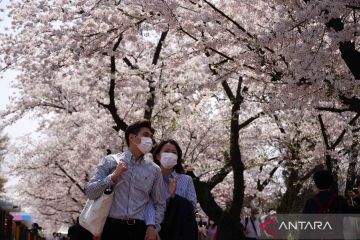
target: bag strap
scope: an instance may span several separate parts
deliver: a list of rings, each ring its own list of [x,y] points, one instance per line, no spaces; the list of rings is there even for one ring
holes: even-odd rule
[[[117,164],[121,161],[120,156],[119,158],[118,154],[112,154],[111,156],[114,158]]]
[[[249,217],[251,222],[251,223],[254,230],[256,234],[257,235],[258,235],[254,222],[251,217],[247,216],[245,219],[245,230],[247,227],[247,225],[249,221]]]
[[[119,154],[112,154],[111,156],[113,157],[117,164],[120,164],[118,163],[122,160],[121,159],[118,155]],[[107,188],[104,190],[104,194],[106,191],[106,194],[110,194],[113,193],[114,186],[112,186]],[[117,182],[116,185],[120,183],[118,182]]]
[[[327,207],[329,210],[330,208],[333,204],[334,201],[336,197],[335,193],[334,195],[333,193],[330,197]]]
[[[250,216],[250,220],[252,224],[254,230],[256,234],[257,235],[258,235],[254,222]]]
[[[336,195],[332,194],[331,195],[327,204],[326,203],[326,207],[325,209],[321,202],[318,196],[316,196],[314,197],[314,201],[319,208],[319,212],[322,213],[327,209],[331,210],[330,209],[330,208],[332,205],[336,197]]]

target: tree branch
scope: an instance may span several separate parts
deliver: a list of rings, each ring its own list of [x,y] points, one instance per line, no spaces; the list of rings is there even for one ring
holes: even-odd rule
[[[220,170],[208,181],[209,187],[211,190],[217,185],[222,182],[225,178],[230,172],[232,169],[230,164],[227,164]]]
[[[124,57],[123,60],[126,64],[128,66],[133,70],[136,69],[138,69],[138,67],[134,66],[131,62],[127,57]]]
[[[226,80],[223,80],[225,81],[221,81],[223,82],[221,83],[230,101],[233,102],[235,101],[235,97],[232,92]]]
[[[245,28],[243,27],[238,23],[227,15],[222,11],[219,9],[214,5],[206,0],[202,0],[206,3],[214,10],[227,19],[231,22],[239,29],[245,33],[251,38],[253,38],[253,36],[245,30]]]
[[[275,121],[279,129],[282,134],[285,134],[286,132],[283,126],[282,126],[280,121],[277,115],[275,114],[273,114]]]
[[[348,111],[352,111],[348,108],[344,109],[339,109],[331,107],[316,107],[315,109],[320,111],[324,111],[333,112],[340,113]]]
[[[260,179],[257,180],[257,190],[261,192],[262,191],[263,191],[265,187],[269,184],[273,176],[279,167],[280,166],[278,166],[274,167],[271,171],[270,170],[269,177],[266,179],[261,183],[260,184]],[[281,161],[280,160],[279,165],[283,162]]]
[[[262,114],[263,116],[263,112],[261,112],[256,115],[250,118],[243,122],[244,123],[239,124],[239,128],[240,130],[244,128],[255,120],[258,119]]]
[[[169,30],[162,32],[161,36],[159,40],[153,57],[152,63],[153,65],[157,65],[158,60],[160,56],[160,53],[162,49],[163,42],[164,42],[167,35],[169,31]]]
[[[326,149],[330,149],[330,146],[327,133],[326,134],[326,129],[322,119],[322,117],[319,113],[318,118],[320,124],[322,135],[326,148]]]
[[[323,169],[324,167],[324,165],[322,164],[318,164],[320,165],[317,165],[312,169],[308,172],[302,176],[299,177],[300,181],[303,182],[310,178],[314,173],[318,171]]]
[[[352,112],[360,113],[360,99],[356,97],[355,96],[350,98],[343,95],[340,95],[339,97],[343,104],[347,105],[349,107],[349,111],[354,111]]]
[[[58,162],[55,162],[55,164],[65,175],[66,176],[70,179],[70,181],[74,183],[81,192],[85,195],[85,192],[84,188],[82,188],[78,182],[68,174],[66,170],[61,166],[60,165]]]
[[[107,109],[110,113],[116,125],[114,128],[117,131],[121,130],[125,131],[127,127],[127,124],[120,117],[117,112],[117,108],[115,102],[115,82],[116,64],[116,60],[115,56],[111,56],[110,58],[111,64],[110,63],[111,76],[109,92],[109,104],[105,104],[100,102],[101,101],[97,101],[99,105],[100,105]],[[114,52],[117,49],[122,39],[122,33],[121,33],[118,38],[118,39],[114,45],[113,50]]]
[[[331,147],[331,149],[335,149],[337,146],[342,140],[346,132],[346,129],[344,129],[341,133],[337,139]],[[357,114],[356,115],[352,120],[351,118],[350,123],[349,121],[348,125],[353,126],[358,118],[360,117],[360,113],[359,113]]]
[[[228,60],[233,61],[235,60],[231,57],[230,57],[223,53],[218,51],[218,50],[215,49],[211,47],[207,48],[218,54],[221,56],[222,56]]]

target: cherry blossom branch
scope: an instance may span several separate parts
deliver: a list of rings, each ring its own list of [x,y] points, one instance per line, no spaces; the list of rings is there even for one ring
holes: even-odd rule
[[[239,128],[240,130],[244,128],[254,121],[255,120],[259,118],[259,117],[265,113],[261,112],[259,113],[243,122],[244,123],[239,124]]]
[[[299,177],[300,182],[302,183],[311,177],[315,172],[320,170],[324,168],[323,164],[319,164],[317,165],[312,169],[308,172],[302,176]]]
[[[350,98],[343,95],[340,95],[340,99],[342,102],[344,104],[348,106],[349,111],[354,111],[352,112],[360,113],[360,99],[356,97],[355,96]]]
[[[350,8],[356,10],[360,10],[360,6],[358,6],[346,5],[347,8]]]
[[[221,83],[223,87],[223,88],[227,95],[230,101],[233,102],[235,101],[235,97],[232,92],[226,80],[225,80]]]
[[[329,151],[334,150],[342,140],[346,132],[346,129],[343,130],[334,143],[330,145],[327,133],[326,134],[326,129],[321,116],[319,113],[318,117],[321,129],[322,134],[326,148]],[[327,169],[328,171],[332,172],[333,170],[333,160],[329,154],[327,153],[326,152],[325,158]],[[359,112],[356,116],[349,121],[348,125],[354,125],[357,120],[360,116],[360,114]],[[337,174],[335,171],[334,176],[336,180],[337,178]],[[338,190],[336,186],[336,191]]]
[[[185,159],[187,156],[187,154],[189,150],[191,143],[193,140],[194,139],[195,139],[194,135],[194,131],[192,130],[190,130],[189,133],[190,133],[189,136],[189,140],[185,149],[184,155],[183,155]]]
[[[335,149],[337,146],[342,140],[347,130],[345,129],[343,129],[343,130],[334,143],[333,145],[332,143],[331,149]],[[353,118],[352,118],[348,124],[348,125],[353,126],[357,120],[360,116],[360,113],[359,113]]]
[[[138,67],[133,65],[130,60],[126,57],[124,57],[123,60],[126,64],[126,65],[132,69],[132,70],[137,69],[138,69]]]
[[[330,149],[330,145],[329,142],[328,137],[324,123],[321,115],[319,113],[318,118],[320,125],[322,135],[326,148],[326,149]]]
[[[213,176],[211,178],[208,182],[210,190],[211,189],[212,189],[217,185],[222,182],[225,178],[231,171],[232,169],[230,164],[229,163],[224,166]]]
[[[117,108],[115,102],[115,83],[116,63],[116,59],[114,55],[113,54],[110,58],[111,77],[110,82],[110,86],[108,94],[109,94],[109,104],[105,104],[98,101],[97,100],[98,104],[102,106],[109,111],[116,125],[116,126],[112,127],[117,131],[121,130],[124,131],[126,130],[127,126],[123,119],[121,119],[117,112]],[[122,33],[120,33],[118,37],[118,39],[115,43],[112,49],[114,53],[117,49],[123,37]]]
[[[52,198],[44,197],[40,195],[37,195],[28,191],[29,190],[26,190],[23,192],[30,196],[37,199],[48,201],[52,201],[57,200],[56,198]]]
[[[156,99],[155,92],[155,86],[154,83],[156,82],[149,77],[147,80],[148,81],[149,91],[149,95],[146,102],[145,106],[146,106],[144,114],[144,118],[149,120],[152,118],[153,110],[155,103],[155,97]],[[165,31],[161,33],[161,35],[156,48],[155,51],[152,62],[153,65],[157,65],[158,61],[160,57],[160,53],[162,49],[163,43],[164,42],[169,31],[169,29]],[[162,71],[162,70],[161,70],[159,78],[161,81]]]
[[[342,109],[340,109],[332,107],[315,107],[316,110],[323,111],[333,112],[342,113],[347,111],[351,111],[352,110],[348,108]]]
[[[229,16],[219,9],[214,5],[206,0],[202,0],[206,3],[214,10],[224,17],[225,18],[231,22],[239,29],[245,33],[251,38],[253,38],[253,36],[248,32],[247,32],[245,28],[241,26],[241,25],[231,18]]]
[[[265,187],[269,184],[273,176],[279,167],[280,165],[283,161],[284,160],[280,161],[279,162],[278,166],[274,167],[270,172],[268,177],[261,183],[259,178],[257,181],[257,190],[261,192],[262,191],[263,191]]]
[[[273,114],[275,121],[275,122],[277,125],[279,129],[282,134],[285,134],[286,132],[279,119],[277,115],[278,114]]]
[[[83,187],[81,187],[79,183],[72,177],[70,175],[58,162],[55,162],[55,164],[61,171],[62,172],[66,175],[65,176],[69,178],[71,182],[73,182],[81,192],[85,195],[85,191]]]
[[[157,65],[157,63],[159,59],[161,50],[162,50],[163,42],[164,42],[169,31],[169,29],[167,30],[163,32],[162,32],[161,36],[159,40],[156,48],[155,51],[152,62],[153,65]]]

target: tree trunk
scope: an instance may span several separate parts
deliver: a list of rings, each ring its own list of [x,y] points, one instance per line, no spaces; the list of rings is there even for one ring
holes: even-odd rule
[[[353,188],[354,186],[357,175],[356,167],[357,165],[357,161],[359,153],[359,145],[358,138],[357,140],[355,135],[354,137],[354,141],[350,149],[350,160],[347,172],[347,176],[345,193]]]
[[[291,213],[293,211],[295,202],[299,199],[298,194],[301,189],[302,185],[302,184],[299,183],[299,177],[298,170],[291,169],[290,171],[291,171],[287,181],[287,187],[286,191],[281,200],[280,204],[277,209],[277,213],[283,214],[287,213]]]
[[[227,213],[224,213],[220,219],[218,223],[219,233],[219,239],[222,240],[234,240],[245,239],[243,228],[243,227],[239,220],[239,217],[234,219],[231,214]]]

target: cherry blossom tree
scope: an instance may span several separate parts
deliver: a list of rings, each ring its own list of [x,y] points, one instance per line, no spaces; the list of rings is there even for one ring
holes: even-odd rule
[[[1,170],[4,161],[4,157],[5,157],[7,151],[8,141],[9,141],[8,136],[3,133],[3,128],[0,128],[0,168]],[[4,185],[6,181],[6,179],[4,176],[0,176],[0,196],[3,195],[4,191]]]
[[[212,1],[204,0],[176,1],[172,0],[132,1],[75,1],[62,0],[42,1],[27,2],[15,1],[8,8],[13,23],[10,30],[0,36],[1,70],[16,69],[19,73],[16,84],[21,96],[14,98],[11,108],[2,114],[9,125],[30,112],[39,122],[39,137],[26,139],[13,148],[14,157],[12,169],[20,178],[19,198],[37,210],[39,215],[57,225],[62,221],[69,223],[78,215],[85,201],[84,187],[101,157],[124,149],[123,132],[129,123],[140,118],[150,119],[158,129],[156,135],[157,140],[170,137],[179,140],[183,148],[186,168],[193,177],[201,206],[208,216],[216,220],[221,227],[221,239],[233,239],[242,234],[240,216],[243,205],[251,201],[264,202],[276,195],[280,211],[289,212],[284,206],[292,206],[307,181],[318,164],[323,163],[341,179],[346,171],[353,177],[356,171],[357,143],[351,136],[356,135],[359,94],[357,56],[359,6],[356,1],[275,0],[269,1]],[[344,153],[351,165],[333,156]],[[329,131],[336,136],[334,141],[328,138]]]

